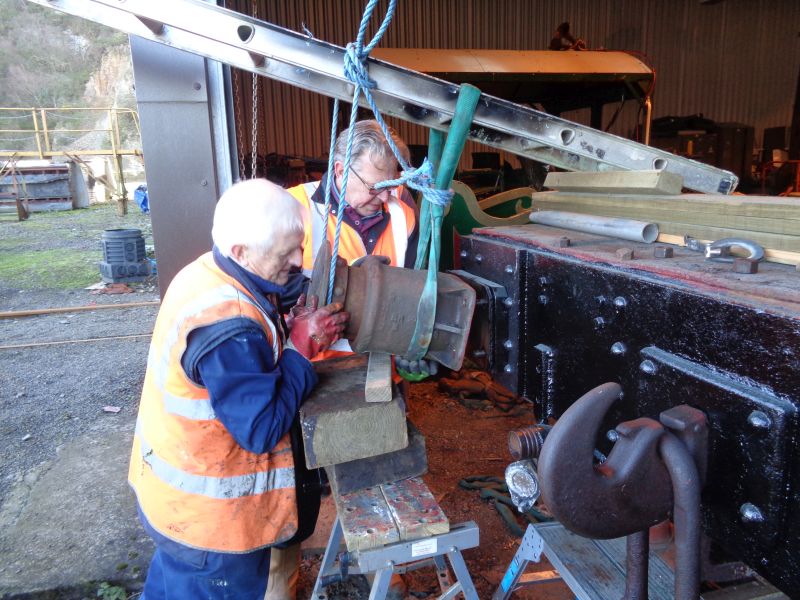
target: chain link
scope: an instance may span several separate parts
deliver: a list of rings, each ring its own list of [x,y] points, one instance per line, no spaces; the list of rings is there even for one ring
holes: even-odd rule
[[[241,73],[238,69],[232,68],[231,75],[233,83],[234,112],[236,124],[236,133],[237,155],[239,166],[239,180],[244,179],[245,167],[243,131],[242,114],[243,106],[241,102],[241,93],[240,89],[241,81]]]
[[[259,114],[258,103],[259,76],[255,73],[251,73],[252,81],[252,120],[251,143],[251,179],[256,178],[257,153],[258,149],[258,118]],[[252,5],[253,18],[258,20],[258,4],[257,0],[253,0]]]

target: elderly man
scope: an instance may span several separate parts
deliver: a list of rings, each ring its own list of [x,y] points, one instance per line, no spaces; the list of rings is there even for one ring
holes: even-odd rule
[[[319,310],[301,305],[293,311],[288,333],[276,306],[291,269],[302,265],[304,225],[298,204],[284,190],[262,179],[235,184],[221,197],[215,209],[212,236],[215,248],[179,271],[165,294],[153,333],[129,471],[129,481],[137,497],[142,524],[157,544],[142,596],[147,600],[209,598],[263,599],[267,584],[270,546],[308,535],[315,525],[304,521],[301,482],[304,469],[290,431],[299,407],[318,381],[309,360],[336,340],[343,331],[347,317],[336,304]]]
[[[398,163],[377,122],[373,120],[356,122],[352,145],[350,170],[345,197],[347,205],[344,212],[339,244],[339,255],[350,263],[366,255],[387,256],[393,266],[414,268],[418,235],[416,206],[409,192],[404,187],[376,189],[375,184],[387,180],[396,179],[398,175]],[[300,202],[307,217],[304,241],[303,270],[309,276],[321,241],[325,236],[325,226],[332,241],[334,234],[344,178],[348,131],[344,130],[338,137],[334,147],[334,180],[331,189],[331,214],[326,225],[324,206],[327,175],[319,182],[306,183],[288,190]],[[392,131],[392,139],[406,161],[410,153],[405,143]]]
[[[377,183],[398,178],[399,164],[380,126],[375,119],[355,122],[351,151],[351,160],[345,196],[347,204],[343,215],[337,255],[351,264],[364,256],[373,255],[386,257],[392,266],[414,268],[419,231],[416,205],[411,195],[404,187],[376,188]],[[327,174],[318,182],[305,183],[288,190],[298,201],[302,209],[306,226],[303,241],[304,248],[302,265],[305,278],[310,276],[321,243],[326,236],[333,241],[344,186],[345,162],[349,131],[343,130],[334,144],[334,179],[331,188],[331,208],[327,223],[325,217],[325,192],[327,184]],[[267,600],[294,600],[299,571],[300,547],[297,543],[285,549],[273,551]],[[315,360],[341,355],[352,350],[346,340],[341,340],[328,351],[317,356]],[[409,163],[409,151],[405,143],[394,131],[390,130],[393,142],[405,160]],[[419,361],[426,372],[433,369],[427,361]],[[301,287],[301,282],[295,279],[291,286],[298,291]]]

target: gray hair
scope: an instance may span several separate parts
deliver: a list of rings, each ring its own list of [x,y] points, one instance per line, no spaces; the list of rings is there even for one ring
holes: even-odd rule
[[[360,162],[363,157],[369,157],[373,163],[396,163],[397,161],[389,145],[379,124],[374,119],[355,122],[351,158],[352,162]],[[334,148],[334,160],[344,163],[346,154],[348,135],[348,130],[346,129],[338,135]],[[387,126],[392,139],[406,163],[410,163],[410,155],[408,147],[392,128]]]
[[[231,250],[234,245],[243,245],[262,255],[268,251],[279,237],[304,232],[304,224],[299,202],[284,189],[264,179],[253,179],[234,184],[220,197],[214,212],[212,231],[212,240],[224,256],[231,258]]]

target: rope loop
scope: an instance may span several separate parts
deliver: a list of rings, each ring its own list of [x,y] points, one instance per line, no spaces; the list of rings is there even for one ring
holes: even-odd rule
[[[422,193],[424,198],[432,204],[440,206],[445,206],[449,205],[454,194],[452,190],[441,190],[434,187],[433,165],[426,156],[421,166],[415,169],[407,170],[403,172],[400,178],[386,181],[375,184],[375,188],[379,189],[387,187],[396,187],[400,185],[405,185],[410,188]]]

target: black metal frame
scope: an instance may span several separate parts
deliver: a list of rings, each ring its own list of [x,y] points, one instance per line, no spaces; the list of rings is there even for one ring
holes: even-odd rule
[[[645,416],[654,418],[674,405],[687,404],[704,411],[709,423],[709,458],[702,500],[704,530],[727,551],[787,591],[800,589],[800,507],[796,499],[800,491],[800,437],[798,433],[798,410],[800,403],[800,319],[795,306],[761,303],[746,294],[724,294],[697,288],[694,284],[606,262],[581,259],[569,253],[478,232],[461,240],[460,271],[479,293],[470,352],[485,362],[500,383],[532,400],[539,418],[558,417],[586,391],[606,381],[619,381],[625,397],[609,411],[602,432],[622,421]],[[611,446],[607,440],[597,440],[601,451]]]

